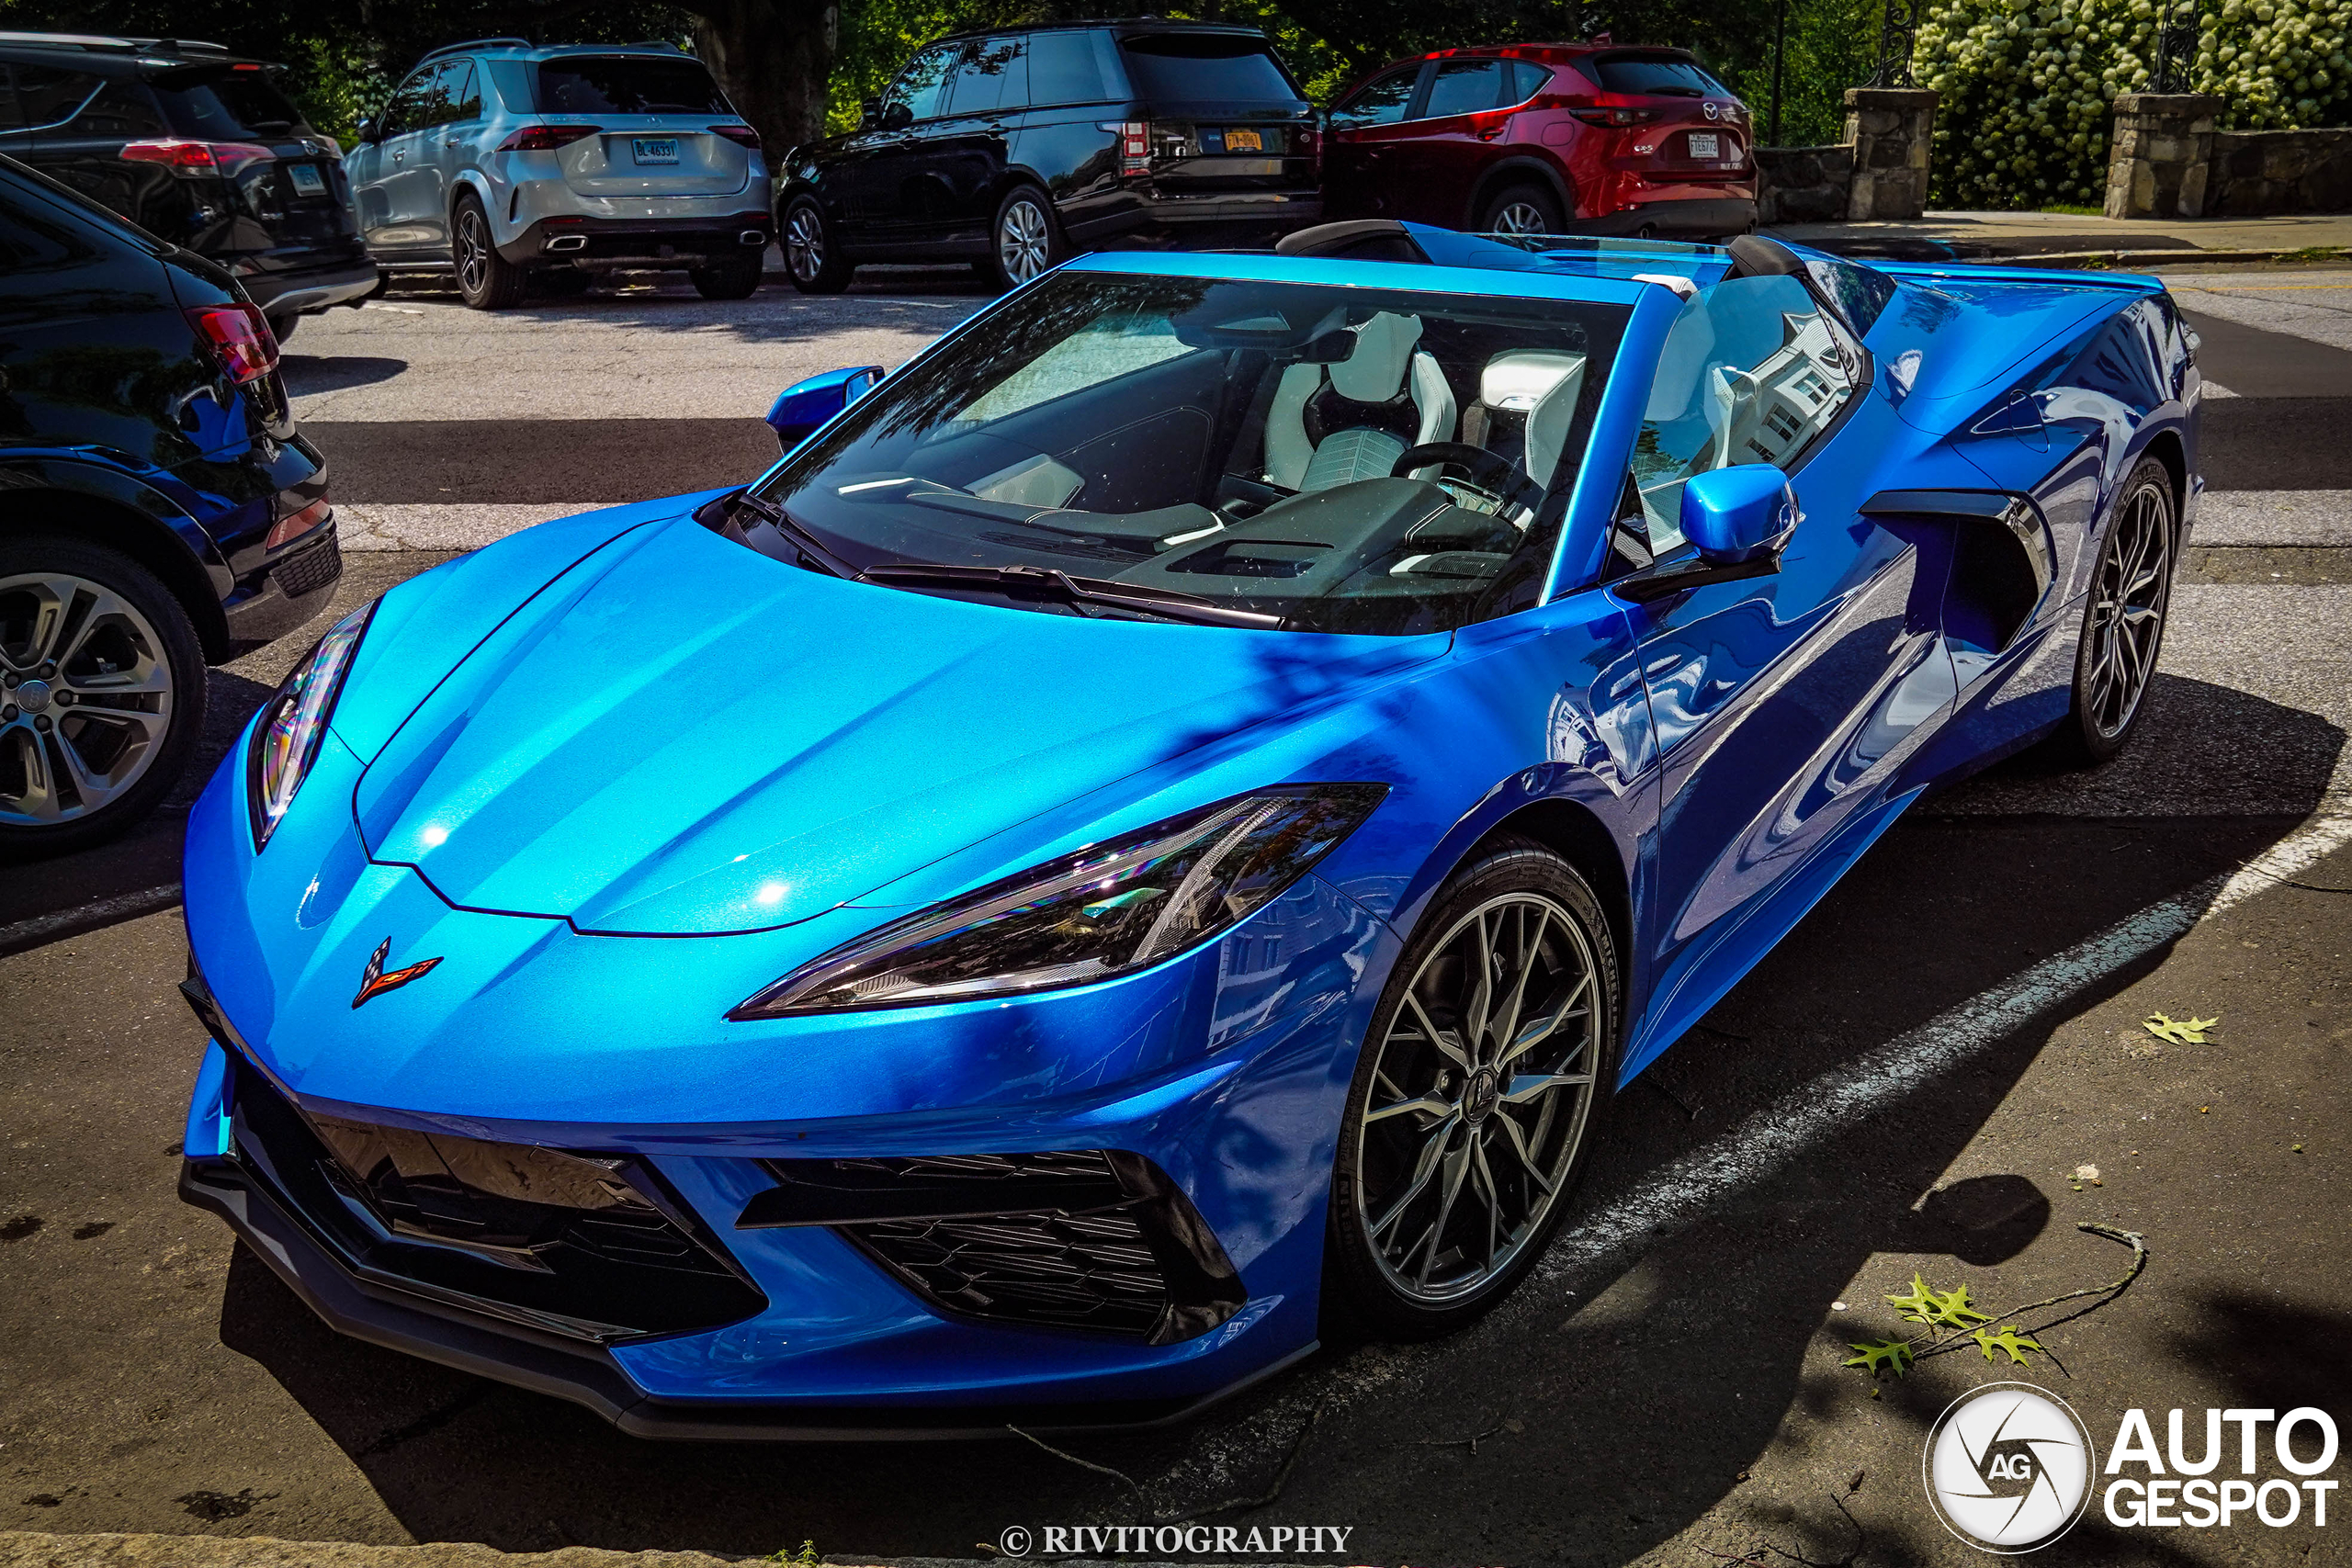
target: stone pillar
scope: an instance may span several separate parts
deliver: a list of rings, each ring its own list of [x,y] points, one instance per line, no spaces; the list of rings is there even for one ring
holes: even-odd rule
[[[2113,99],[2113,133],[2103,214],[2109,219],[2199,218],[2205,214],[2216,118],[2225,101],[2216,96],[2125,94]]]
[[[1923,215],[1928,187],[1933,122],[1939,94],[1929,89],[1859,87],[1846,90],[1846,141],[1853,146],[1853,172],[1846,215],[1848,220],[1917,219]]]

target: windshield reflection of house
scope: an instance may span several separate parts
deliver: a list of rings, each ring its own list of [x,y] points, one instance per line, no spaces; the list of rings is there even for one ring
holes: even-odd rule
[[[1746,462],[1783,465],[1820,426],[1843,378],[1829,330],[1820,313],[1782,314],[1782,345],[1750,371],[1728,365],[1717,367],[1712,391],[1716,409],[1713,446],[1707,469]]]

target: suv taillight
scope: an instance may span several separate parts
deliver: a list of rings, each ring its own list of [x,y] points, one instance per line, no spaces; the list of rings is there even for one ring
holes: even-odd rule
[[[576,140],[603,133],[601,127],[590,125],[560,125],[533,124],[519,128],[499,145],[498,151],[554,151]]]
[[[208,346],[221,369],[234,384],[244,384],[262,378],[277,367],[279,347],[263,312],[251,303],[197,307],[186,310],[186,317]]]
[[[129,141],[120,148],[118,156],[126,161],[163,165],[180,175],[193,176],[217,175],[230,177],[251,162],[274,160],[275,155],[269,148],[256,144],[175,139],[153,139]]]
[[[1618,106],[1572,107],[1567,111],[1577,119],[1591,126],[1625,127],[1650,122],[1659,118],[1657,110]]]
[[[739,124],[711,125],[709,130],[712,133],[741,145],[756,152],[762,149],[762,141],[758,133],[747,125]]]
[[[1122,122],[1119,129],[1121,175],[1136,175],[1148,174],[1150,166],[1150,126],[1146,122]]]

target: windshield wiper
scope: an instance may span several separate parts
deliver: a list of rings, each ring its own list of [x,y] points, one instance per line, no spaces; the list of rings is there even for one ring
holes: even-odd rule
[[[871,567],[857,575],[861,580],[887,585],[962,587],[1012,591],[1016,597],[1042,592],[1072,604],[1129,609],[1194,624],[1278,629],[1285,624],[1282,615],[1234,607],[1207,597],[1071,575],[1057,570],[1030,566],[964,566],[922,563],[901,563]]]
[[[772,525],[806,558],[831,574],[841,578],[855,578],[858,570],[837,557],[809,530],[791,517],[781,506],[753,494],[747,489],[733,497],[734,504]]]

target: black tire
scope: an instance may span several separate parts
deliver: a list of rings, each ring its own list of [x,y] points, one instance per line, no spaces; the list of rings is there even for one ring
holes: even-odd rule
[[[843,255],[837,230],[814,197],[801,194],[787,203],[779,217],[778,239],[784,252],[787,274],[795,288],[805,295],[838,294],[848,287],[855,269]]]
[[[2109,525],[2100,541],[2097,567],[2086,602],[2067,716],[2048,744],[2054,760],[2078,767],[2100,764],[2120,754],[2141,725],[2168,615],[2170,590],[2177,561],[2179,542],[2172,478],[2161,462],[2143,457],[2120,491]]]
[[[1549,190],[1532,182],[1508,186],[1487,200],[1477,218],[1476,231],[1484,233],[1560,234],[1565,229],[1566,216],[1556,197]]]
[[[582,268],[566,266],[537,269],[527,273],[527,286],[530,293],[546,298],[561,299],[579,298],[588,293],[596,282],[595,275]]]
[[[1006,290],[1020,286],[1066,259],[1069,253],[1063,240],[1050,197],[1035,185],[1017,185],[1001,198],[990,227],[990,249],[987,261],[993,282]]]
[[[288,341],[298,328],[301,318],[300,312],[287,312],[282,314],[266,315],[266,320],[275,338],[281,346]]]
[[[528,271],[503,259],[496,250],[489,220],[478,198],[469,192],[459,197],[452,216],[451,243],[458,291],[466,305],[478,310],[492,310],[510,309],[523,301],[528,284]]]
[[[0,539],[0,860],[78,850],[120,833],[150,811],[176,784],[203,728],[206,674],[200,645],[185,609],[146,569],[115,550],[62,536],[26,535]],[[43,606],[57,607],[60,585],[70,585],[63,615],[50,618],[61,639],[40,649],[31,642]],[[83,785],[111,789],[111,797],[93,804]]]
[[[732,300],[749,298],[758,290],[763,280],[764,252],[747,248],[743,252],[725,257],[709,265],[689,269],[689,278],[698,294],[707,299]]]
[[[1531,840],[1500,838],[1455,874],[1415,928],[1375,1010],[1346,1101],[1334,1171],[1324,1284],[1325,1314],[1333,1331],[1406,1340],[1444,1334],[1466,1325],[1505,1296],[1540,1257],[1567,1211],[1592,1155],[1613,1089],[1621,1028],[1618,961],[1606,916],[1589,885],[1566,862]],[[1527,953],[1544,994],[1531,1014],[1523,993],[1508,1016],[1490,1010],[1487,1029],[1462,1030],[1470,1014],[1446,999],[1467,984],[1477,946],[1473,923],[1493,924],[1489,951],[1515,973]],[[1489,1032],[1507,1032],[1517,1041],[1548,1017],[1552,1027],[1510,1056]],[[1472,1034],[1465,1055],[1432,1043],[1422,1021],[1442,1035]],[[1439,1187],[1447,1179],[1472,1201],[1458,1218]],[[1513,1203],[1522,1210],[1501,1254],[1494,1240]],[[1458,1252],[1465,1273],[1431,1282],[1440,1264]],[[1486,1241],[1477,1237],[1477,1204],[1490,1211]],[[1450,1102],[1450,1111],[1401,1109]],[[1487,1255],[1474,1268],[1473,1245]],[[1586,1077],[1583,1086],[1552,1079]]]

